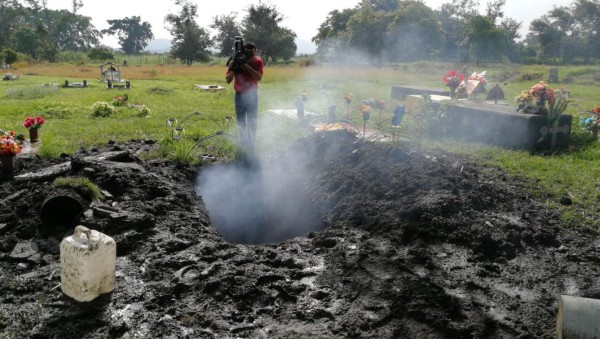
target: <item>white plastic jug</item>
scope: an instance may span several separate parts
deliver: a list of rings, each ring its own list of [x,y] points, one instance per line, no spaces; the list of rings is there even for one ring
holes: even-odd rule
[[[80,225],[75,228],[73,235],[63,239],[60,246],[61,272],[61,288],[64,293],[75,300],[83,302],[92,300],[102,294],[113,291],[115,286],[116,262],[116,244],[113,238],[94,230],[92,230]]]

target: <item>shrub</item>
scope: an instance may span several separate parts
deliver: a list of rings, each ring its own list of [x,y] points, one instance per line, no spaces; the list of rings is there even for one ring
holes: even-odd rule
[[[527,65],[530,65],[541,64],[541,63],[540,59],[536,57],[531,56],[523,59],[523,63]]]
[[[90,59],[97,60],[113,60],[114,58],[114,54],[113,56],[112,50],[107,47],[97,47],[90,49],[90,50],[87,55]]]
[[[12,64],[17,61],[18,57],[17,56],[17,52],[14,51],[10,49],[7,48],[3,50],[1,55],[4,59],[4,61],[8,64]]]

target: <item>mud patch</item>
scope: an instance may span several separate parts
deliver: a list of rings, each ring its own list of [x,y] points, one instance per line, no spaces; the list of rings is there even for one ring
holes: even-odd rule
[[[197,177],[213,169],[223,173],[230,163],[198,169],[160,161],[141,161],[135,154],[153,147],[152,143],[134,142],[76,154],[68,159],[44,160],[36,158],[19,160],[17,174],[70,160],[75,164],[66,175],[88,177],[113,197],[104,203],[117,210],[116,215],[95,212],[91,206],[78,222],[114,237],[117,243],[117,287],[114,292],[85,305],[76,303],[61,293],[58,245],[65,234],[42,236],[38,231],[42,201],[53,189],[49,180],[1,183],[0,237],[0,337],[179,337],[183,338],[262,337],[278,338],[299,337],[356,338],[537,337],[554,336],[557,296],[567,294],[593,298],[600,297],[599,240],[597,232],[563,227],[556,213],[530,197],[524,189],[525,183],[494,168],[482,166],[469,158],[442,152],[364,142],[345,133],[331,132],[303,138],[283,154],[262,164],[264,170],[275,163],[288,163],[290,154],[304,154],[286,167],[292,177],[297,170],[306,201],[315,208],[318,230],[278,243],[255,245],[228,243],[210,219],[204,195],[196,193]],[[86,162],[85,158],[106,151],[124,151],[129,155],[121,160]],[[272,180],[267,170],[260,180]],[[236,184],[226,190],[236,191]]]

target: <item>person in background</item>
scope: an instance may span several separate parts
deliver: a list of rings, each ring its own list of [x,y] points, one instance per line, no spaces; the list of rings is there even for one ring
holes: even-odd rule
[[[257,50],[255,44],[247,42],[244,46],[244,53],[246,57],[246,61],[243,65],[241,71],[234,71],[231,64],[226,72],[226,81],[229,85],[234,80],[236,118],[240,134],[239,146],[246,150],[252,150],[254,146],[258,122],[258,83],[262,78],[264,65],[262,59],[256,56]]]

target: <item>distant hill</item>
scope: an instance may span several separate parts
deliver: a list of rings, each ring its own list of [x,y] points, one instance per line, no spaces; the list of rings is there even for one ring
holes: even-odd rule
[[[169,52],[171,45],[171,41],[168,39],[155,39],[150,42],[146,48],[145,51],[152,53],[164,53]],[[297,38],[296,37],[295,42],[297,46],[297,54],[312,54],[316,52],[316,45],[310,41],[305,40]]]

